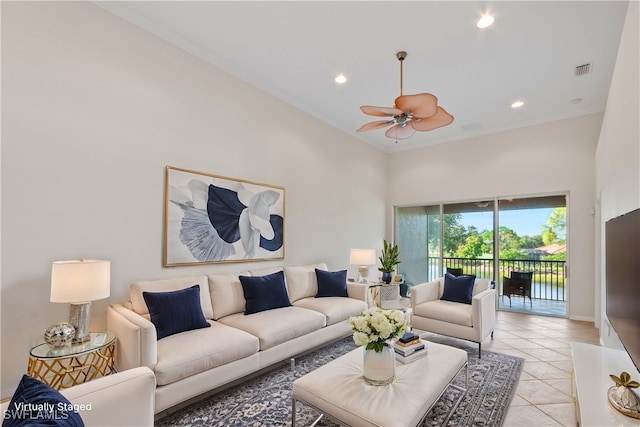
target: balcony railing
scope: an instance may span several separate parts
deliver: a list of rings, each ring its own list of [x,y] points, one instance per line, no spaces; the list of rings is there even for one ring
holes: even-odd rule
[[[496,285],[499,294],[502,294],[502,277],[509,277],[511,271],[522,271],[533,272],[532,293],[532,298],[560,301],[566,301],[565,287],[566,283],[566,261],[552,261],[521,259],[510,260],[502,258],[499,262],[499,271],[496,275],[498,281]],[[464,274],[472,274],[479,278],[494,280],[494,259],[447,258],[443,258],[443,268],[462,268]],[[428,262],[429,280],[434,280],[441,276],[438,257],[429,257]]]

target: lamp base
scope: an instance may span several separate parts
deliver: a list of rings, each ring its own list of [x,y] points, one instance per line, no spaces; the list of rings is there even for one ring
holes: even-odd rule
[[[366,266],[359,266],[358,270],[359,274],[359,279],[358,277],[360,283],[366,283],[368,282],[369,270],[368,266],[364,265]]]
[[[90,321],[91,301],[86,303],[70,304],[70,311],[69,322],[75,329],[75,334],[71,341],[74,344],[83,343],[90,340]]]

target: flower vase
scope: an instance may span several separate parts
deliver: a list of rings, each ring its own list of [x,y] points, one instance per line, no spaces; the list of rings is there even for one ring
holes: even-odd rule
[[[366,381],[374,385],[389,385],[395,378],[395,360],[394,351],[390,346],[385,345],[380,353],[373,350],[364,349],[363,364],[363,374],[365,381]]]

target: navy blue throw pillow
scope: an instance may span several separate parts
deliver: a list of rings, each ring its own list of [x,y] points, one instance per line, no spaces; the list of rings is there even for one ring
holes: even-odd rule
[[[150,313],[150,319],[156,329],[158,339],[175,334],[191,330],[210,327],[211,326],[206,320],[202,311],[200,299],[200,288],[198,284],[191,287],[175,291],[161,292],[143,292],[143,297]]]
[[[19,384],[4,415],[2,427],[39,426],[84,427],[83,422],[75,407],[61,393],[37,379],[25,374]]]
[[[285,285],[285,280],[284,271],[279,271],[275,273],[263,276],[239,276],[246,302],[244,315],[246,315],[277,308],[292,306],[291,305]]]
[[[473,291],[476,275],[469,275],[455,276],[446,272],[444,279],[444,288],[442,297],[439,299],[449,301],[470,304],[472,303]]]
[[[320,270],[316,268],[315,270],[317,279],[318,289],[316,296],[316,298],[321,297],[348,297],[347,288],[347,270],[344,270],[332,272],[324,270]]]

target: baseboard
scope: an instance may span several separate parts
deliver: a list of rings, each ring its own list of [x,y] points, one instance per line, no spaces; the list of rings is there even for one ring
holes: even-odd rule
[[[582,321],[591,322],[595,324],[595,319],[594,317],[580,316],[576,316],[572,315],[568,317],[571,320]]]

